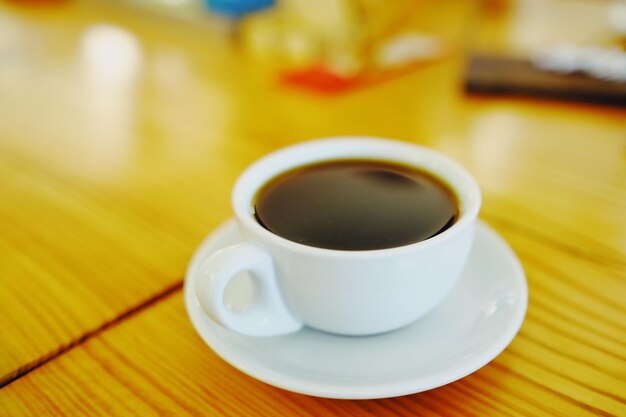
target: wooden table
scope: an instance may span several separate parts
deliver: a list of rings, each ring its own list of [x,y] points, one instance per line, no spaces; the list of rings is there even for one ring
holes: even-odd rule
[[[4,3],[0,5],[0,378],[0,415],[199,415],[257,416],[284,415],[566,415],[626,416],[626,110],[530,99],[473,97],[462,94],[461,82],[464,60],[460,50],[396,79],[344,94],[325,96],[279,85],[272,67],[247,54],[223,34],[160,19],[146,19],[104,4],[73,3],[31,8]],[[464,164],[476,176],[485,196],[480,218],[498,231],[519,255],[527,274],[530,292],[528,314],[517,338],[497,359],[468,377],[438,389],[400,398],[366,401],[327,400],[295,394],[259,382],[227,365],[199,339],[184,310],[181,289],[185,266],[202,238],[230,217],[229,191],[237,175],[252,161],[277,148],[312,138],[344,134],[361,134],[390,137],[438,148]],[[505,2],[490,2],[475,33],[477,45],[505,45],[516,11]]]

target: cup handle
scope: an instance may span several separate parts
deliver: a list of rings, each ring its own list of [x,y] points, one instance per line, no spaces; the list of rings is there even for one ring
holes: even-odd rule
[[[225,327],[238,333],[251,336],[273,336],[295,332],[302,327],[302,322],[291,313],[285,303],[279,289],[271,256],[256,245],[249,243],[241,243],[217,251],[201,262],[195,286],[197,298],[204,312],[211,318]],[[256,299],[253,305],[242,312],[234,312],[226,308],[224,301],[224,293],[229,282],[239,273],[245,271],[249,272],[256,285],[257,291]]]

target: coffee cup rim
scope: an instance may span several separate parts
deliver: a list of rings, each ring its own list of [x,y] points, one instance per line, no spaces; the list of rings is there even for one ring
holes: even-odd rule
[[[482,198],[478,184],[465,168],[455,161],[439,151],[422,145],[385,138],[366,136],[339,136],[312,140],[285,147],[264,156],[246,168],[238,178],[233,189],[231,202],[238,222],[246,231],[253,233],[257,242],[277,245],[287,250],[305,254],[313,254],[346,258],[372,257],[396,255],[429,247],[451,239],[468,227],[474,224],[479,212]],[[428,172],[448,185],[456,195],[459,202],[459,217],[451,227],[441,233],[421,241],[390,248],[363,250],[340,250],[310,246],[289,240],[273,233],[259,224],[254,215],[254,199],[257,193],[267,182],[283,173],[302,166],[324,162],[351,159],[370,159],[412,166]]]

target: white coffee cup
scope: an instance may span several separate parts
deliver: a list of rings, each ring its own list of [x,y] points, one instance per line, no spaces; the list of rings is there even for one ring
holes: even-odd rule
[[[429,148],[392,140],[361,137],[337,137],[306,142],[279,150],[260,159],[245,170],[237,181],[232,194],[232,205],[244,242],[218,251],[202,261],[196,280],[196,295],[204,312],[226,328],[245,335],[270,336],[295,332],[305,325],[324,331],[347,335],[369,335],[397,329],[414,321],[429,311],[445,297],[463,270],[473,241],[474,227],[481,203],[481,194],[477,184],[464,168],[444,155]],[[459,217],[451,227],[439,234],[423,241],[393,248],[361,251],[345,251],[308,246],[291,241],[272,233],[256,221],[254,213],[254,197],[267,182],[285,172],[301,166],[319,162],[347,159],[372,159],[412,166],[431,173],[449,186],[456,194],[459,204]],[[245,271],[252,275],[257,291],[255,303],[242,312],[229,311],[224,302],[224,294],[227,286],[236,275]]]

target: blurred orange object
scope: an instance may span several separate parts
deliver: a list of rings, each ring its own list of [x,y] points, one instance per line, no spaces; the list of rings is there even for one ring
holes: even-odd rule
[[[329,94],[342,92],[348,90],[357,86],[361,80],[359,76],[354,76],[350,77],[337,74],[329,70],[323,66],[313,66],[313,67],[282,73],[281,80],[284,84],[307,88]]]

